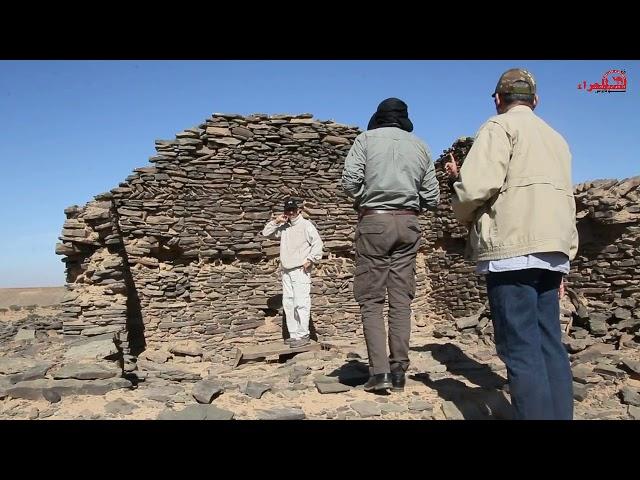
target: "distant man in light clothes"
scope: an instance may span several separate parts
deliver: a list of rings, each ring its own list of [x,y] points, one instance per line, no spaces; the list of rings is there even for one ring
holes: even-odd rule
[[[292,348],[300,347],[309,344],[310,340],[309,324],[311,303],[310,294],[312,266],[321,260],[322,256],[323,243],[317,230],[313,223],[302,216],[297,201],[291,197],[284,202],[284,213],[269,221],[262,231],[262,236],[280,238],[280,255],[283,291],[283,306],[290,338],[284,341]]]

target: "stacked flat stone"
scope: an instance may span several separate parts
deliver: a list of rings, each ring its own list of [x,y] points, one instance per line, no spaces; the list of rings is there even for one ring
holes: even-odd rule
[[[423,236],[425,241],[422,249],[432,290],[430,294],[430,306],[438,314],[451,314],[454,318],[472,315],[484,305],[486,298],[484,278],[474,274],[475,265],[465,260],[467,230],[466,226],[459,224],[455,218],[451,204],[451,190],[448,184],[448,178],[443,165],[450,160],[451,153],[460,167],[473,143],[473,137],[461,137],[435,161],[436,172],[441,194],[441,201],[436,211],[427,213],[424,217]]]
[[[282,335],[264,326],[267,316],[281,322],[280,280],[278,274],[278,240],[265,239],[260,232],[273,213],[279,212],[284,199],[290,195],[304,200],[304,215],[314,221],[325,243],[325,257],[314,273],[312,319],[318,335],[354,335],[361,325],[355,320],[358,308],[352,297],[353,241],[356,213],[339,183],[345,156],[359,131],[356,127],[312,119],[312,115],[251,115],[215,114],[205,123],[177,134],[174,140],[156,141],[157,154],[149,160],[154,165],[137,169],[122,184],[83,207],[70,207],[57,253],[66,255],[68,294],[63,315],[66,335],[93,335],[100,329],[118,332],[124,351],[137,349],[137,344],[193,339],[211,350],[229,350],[232,344],[248,339],[264,342]]]
[[[352,287],[354,264],[353,238],[357,219],[352,203],[339,185],[345,157],[359,130],[355,127],[314,119],[311,115],[215,114],[204,123],[177,134],[174,140],[156,140],[157,155],[150,158],[151,165],[138,168],[117,187],[81,207],[70,206],[56,252],[65,257],[68,291],[61,316],[65,335],[81,336],[115,335],[127,362],[148,346],[187,341],[197,341],[208,358],[224,361],[233,355],[236,344],[274,341],[282,337],[281,285],[279,276],[278,241],[262,237],[261,230],[274,213],[280,213],[284,199],[291,196],[304,200],[304,215],[315,223],[325,243],[325,256],[312,275],[312,325],[319,337],[353,337],[362,335],[358,304],[353,301]],[[565,326],[595,335],[637,331],[638,307],[638,178],[621,182],[603,181],[580,185],[576,190],[582,245],[568,280],[579,307],[565,314]],[[484,278],[474,274],[475,265],[465,260],[467,228],[456,221],[450,204],[451,194],[443,167],[451,152],[461,165],[474,140],[463,136],[435,162],[442,200],[436,211],[420,215],[424,238],[417,257],[417,294],[412,306],[415,317],[437,315],[447,320],[449,336],[473,332],[491,335],[489,320],[479,316],[486,307]]]
[[[640,176],[622,180],[599,180],[580,184],[575,189],[580,247],[568,278],[569,286],[576,294],[571,298],[576,310],[575,329],[585,328],[591,335],[613,340],[624,335],[638,335],[640,328]]]
[[[587,336],[606,342],[630,340],[640,341],[640,176],[622,180],[598,180],[577,185],[574,189],[580,243],[577,256],[572,262],[570,274],[566,278],[568,295],[561,309],[561,325],[570,338],[583,339]],[[425,252],[431,282],[434,286],[430,296],[437,313],[456,317],[455,328],[447,325],[440,330],[445,336],[456,337],[461,333],[478,333],[492,336],[493,330],[488,321],[490,314],[487,303],[484,277],[473,274],[476,266],[463,260],[467,230],[456,222],[450,204],[450,192],[443,166],[452,152],[460,167],[473,142],[473,138],[461,138],[437,160],[436,170],[440,184],[442,201],[432,221],[431,233],[439,236],[434,244],[428,243]],[[590,343],[586,341],[571,343],[575,353]]]

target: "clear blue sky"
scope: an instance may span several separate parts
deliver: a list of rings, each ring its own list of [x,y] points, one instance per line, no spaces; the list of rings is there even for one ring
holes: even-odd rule
[[[495,112],[490,95],[501,72],[516,65],[530,69],[536,78],[541,102],[536,112],[568,139],[574,156],[574,183],[597,178],[623,178],[640,174],[639,61],[269,61],[0,61],[0,158],[2,185],[0,192],[0,287],[52,286],[64,284],[64,265],[53,252],[65,218],[63,211],[66,206],[86,203],[95,195],[117,186],[133,169],[147,164],[148,158],[154,154],[154,140],[174,138],[175,133],[200,123],[215,112],[250,113],[312,113],[321,120],[329,119],[364,128],[380,100],[392,96],[406,100],[416,133],[428,143],[436,159],[459,136],[473,136],[483,121]],[[612,68],[627,70],[628,93],[598,94],[578,90],[576,85],[584,80],[589,84],[599,81],[603,73]]]

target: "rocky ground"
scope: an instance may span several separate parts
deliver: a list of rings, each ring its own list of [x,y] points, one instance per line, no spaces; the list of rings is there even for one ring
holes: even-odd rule
[[[245,362],[236,367],[204,361],[197,347],[189,342],[174,345],[166,350],[147,350],[139,357],[137,376],[122,379],[117,350],[109,334],[74,341],[64,340],[54,307],[0,311],[0,419],[400,419],[509,419],[511,415],[505,367],[495,354],[495,349],[487,338],[468,334],[444,336],[434,322],[424,322],[412,334],[408,380],[404,393],[374,394],[365,392],[362,387],[367,378],[367,354],[362,340],[351,341],[324,339],[322,349],[282,357],[278,360]],[[634,342],[613,344],[596,341],[571,356],[574,381],[576,419],[640,419],[640,350]]]

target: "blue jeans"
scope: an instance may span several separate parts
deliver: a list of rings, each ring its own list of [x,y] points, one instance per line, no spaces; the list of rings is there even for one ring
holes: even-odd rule
[[[506,272],[491,272],[486,275],[488,295],[493,322],[497,353],[506,366],[512,403],[516,419],[572,420],[573,416],[573,395],[572,374],[567,352],[561,341],[558,291],[562,277],[562,273],[539,269],[526,269]]]

